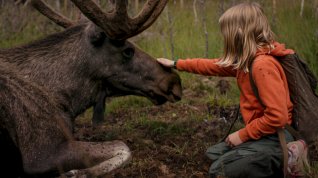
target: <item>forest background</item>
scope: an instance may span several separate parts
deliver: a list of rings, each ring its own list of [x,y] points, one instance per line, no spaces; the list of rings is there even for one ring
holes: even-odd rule
[[[147,99],[134,96],[129,96],[107,99],[105,116],[107,122],[101,127],[95,130],[91,126],[92,109],[88,110],[76,120],[76,138],[82,140],[97,141],[119,139],[127,143],[132,150],[133,156],[132,162],[106,177],[207,177],[208,168],[211,163],[204,155],[206,148],[217,142],[225,134],[230,122],[234,117],[239,98],[239,92],[234,78],[208,77],[180,72],[183,88],[183,99],[177,103],[169,103],[159,106],[154,106]],[[130,39],[142,49],[154,57],[163,57],[175,60],[182,58],[218,58],[222,53],[223,44],[218,23],[219,16],[228,8],[238,3],[249,0],[170,0],[164,11],[155,23],[148,29],[139,35]],[[262,5],[279,42],[285,43],[287,47],[295,50],[308,64],[318,77],[318,0],[252,0]],[[21,0],[0,0],[0,48],[9,48],[30,42],[39,39],[63,29],[44,17],[27,5],[23,5]],[[54,9],[75,20],[79,18],[79,12],[69,0],[46,0]],[[318,177],[318,146],[313,144],[311,155],[313,170],[312,177]],[[141,0],[129,0],[129,14],[133,16],[141,9],[145,1]],[[106,9],[109,8],[109,1],[99,0],[100,5]],[[242,127],[242,123],[238,122],[233,130]]]

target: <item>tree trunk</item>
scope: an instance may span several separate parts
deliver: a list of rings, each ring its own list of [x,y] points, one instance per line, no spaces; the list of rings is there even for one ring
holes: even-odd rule
[[[184,0],[180,0],[180,6],[182,10],[184,6]]]
[[[236,3],[236,0],[232,0],[232,5],[233,7]]]
[[[314,9],[315,13],[315,19],[318,20],[318,0],[315,0],[315,4],[314,8],[316,9]]]
[[[224,7],[225,1],[223,0],[221,0],[219,4],[219,16],[220,16],[224,13],[225,9]]]
[[[303,16],[303,12],[305,0],[302,0],[301,3],[300,16],[302,17]]]
[[[67,3],[68,1],[67,0],[63,0],[63,10],[66,11],[67,7]]]
[[[174,60],[174,49],[173,34],[173,22],[172,17],[170,12],[170,8],[169,10],[168,6],[166,6],[167,18],[168,18],[169,32],[169,39],[171,51],[171,60]]]
[[[135,12],[138,13],[139,7],[139,0],[135,0]]]
[[[202,25],[204,33],[205,39],[205,52],[204,57],[207,58],[208,58],[208,48],[209,50],[208,46],[209,48],[208,37],[207,22],[206,18],[207,20],[206,15],[206,1],[204,0],[200,0],[201,5],[200,8],[201,6],[202,21]]]
[[[277,10],[276,11],[277,7],[276,0],[272,0],[272,4],[273,8],[272,9],[273,13],[271,14],[273,14],[272,19],[272,24],[273,28],[276,28]]]
[[[55,4],[57,12],[58,11],[62,10],[61,9],[61,5],[60,0],[56,0]]]
[[[196,6],[197,0],[193,0],[193,5],[194,17],[194,21],[196,25],[198,21],[197,13],[196,8]]]

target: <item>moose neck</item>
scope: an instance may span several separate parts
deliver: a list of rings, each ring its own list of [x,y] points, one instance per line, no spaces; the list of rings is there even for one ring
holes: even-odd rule
[[[74,119],[78,115],[83,112],[93,104],[98,94],[102,88],[102,81],[94,80],[91,79],[87,68],[89,60],[89,54],[84,37],[83,32],[85,28],[85,24],[81,26],[77,26],[60,33],[55,34],[31,44],[7,50],[0,50],[0,58],[1,60],[15,65],[22,76],[44,87],[53,94],[69,116]]]

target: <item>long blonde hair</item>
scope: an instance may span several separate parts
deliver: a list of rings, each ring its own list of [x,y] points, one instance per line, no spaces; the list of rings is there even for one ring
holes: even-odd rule
[[[224,67],[231,66],[235,69],[244,70],[242,71],[248,72],[248,67],[251,62],[254,58],[258,49],[260,48],[267,47],[271,48],[271,44],[274,40],[274,34],[271,29],[268,21],[260,5],[256,3],[241,3],[241,4],[234,6],[230,8],[220,17],[219,22],[224,40],[224,53],[219,62],[218,63],[219,65]]]

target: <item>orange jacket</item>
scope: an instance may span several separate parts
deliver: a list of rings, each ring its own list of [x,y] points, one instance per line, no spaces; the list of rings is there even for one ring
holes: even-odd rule
[[[282,56],[295,53],[290,49],[286,49],[284,45],[277,42],[273,44],[275,48],[269,53],[269,49],[264,48],[258,51],[255,58],[253,66],[253,78],[258,89],[259,95],[265,107],[265,108],[260,104],[254,93],[250,84],[249,74],[241,70],[237,70],[230,67],[221,67],[215,64],[219,59],[202,59],[198,58],[194,59],[178,60],[176,66],[178,70],[204,75],[215,76],[229,76],[236,77],[238,85],[240,89],[240,109],[245,123],[245,127],[239,130],[239,136],[243,142],[252,139],[256,140],[263,136],[275,133],[277,128],[282,128],[287,124],[291,124],[291,120],[293,104],[291,103],[289,93],[287,81],[285,74],[282,67],[279,63],[273,56]]]

